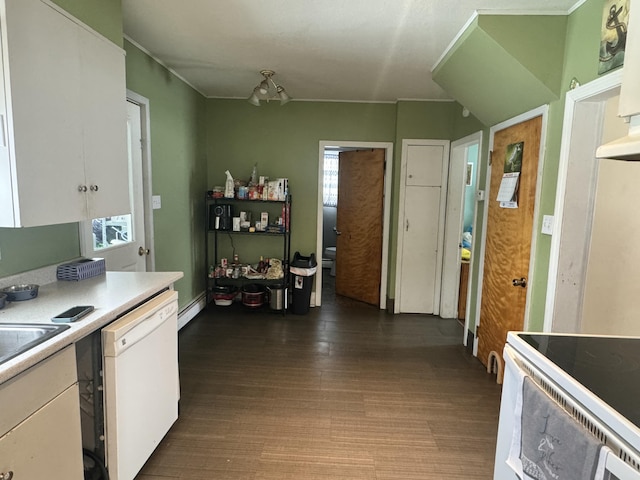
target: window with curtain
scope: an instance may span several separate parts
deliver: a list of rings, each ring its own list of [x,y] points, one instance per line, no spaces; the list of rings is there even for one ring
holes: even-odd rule
[[[323,196],[323,205],[327,207],[337,207],[338,197],[338,182],[339,160],[339,152],[335,151],[324,151],[324,163]]]

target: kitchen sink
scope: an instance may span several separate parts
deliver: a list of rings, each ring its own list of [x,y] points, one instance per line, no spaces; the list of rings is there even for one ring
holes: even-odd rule
[[[38,345],[69,328],[69,325],[23,324],[17,323],[15,324],[9,323],[0,324],[0,364],[1,364],[14,357]]]

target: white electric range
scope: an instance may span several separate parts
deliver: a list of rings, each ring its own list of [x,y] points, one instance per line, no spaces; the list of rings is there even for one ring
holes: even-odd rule
[[[494,480],[507,480],[520,478],[506,462],[512,445],[516,420],[515,413],[519,407],[523,416],[528,413],[517,404],[523,402],[518,397],[522,375],[527,376],[591,434],[612,451],[606,458],[606,470],[605,479],[640,480],[640,338],[624,337],[553,334],[540,334],[521,332],[509,332],[503,355],[505,361],[504,378],[496,452]]]

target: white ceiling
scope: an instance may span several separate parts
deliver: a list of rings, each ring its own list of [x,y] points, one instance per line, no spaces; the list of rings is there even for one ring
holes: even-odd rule
[[[577,6],[577,0],[333,0],[122,0],[125,36],[172,70],[207,97],[246,98],[261,80],[260,69],[270,69],[276,72],[274,80],[285,87],[290,96],[298,100],[378,101],[395,101],[399,99],[448,99],[448,95],[431,80],[430,70],[476,10],[491,13],[567,13]]]

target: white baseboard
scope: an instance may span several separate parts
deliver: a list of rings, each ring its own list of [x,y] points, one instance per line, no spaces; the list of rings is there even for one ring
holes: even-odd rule
[[[200,312],[206,307],[205,294],[204,292],[198,296],[178,314],[178,330],[180,330]]]

